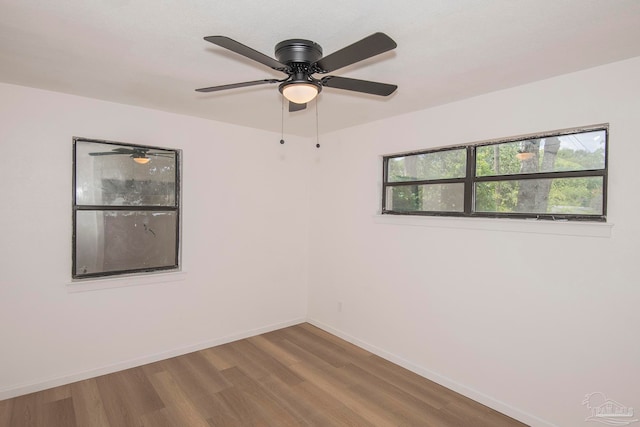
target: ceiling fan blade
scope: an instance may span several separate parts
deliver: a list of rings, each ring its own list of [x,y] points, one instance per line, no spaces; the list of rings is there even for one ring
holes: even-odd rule
[[[230,89],[245,87],[258,85],[270,83],[275,83],[280,82],[280,80],[274,79],[262,79],[264,80],[259,80],[239,83],[223,85],[211,87],[196,89],[197,92],[212,92]]]
[[[320,73],[331,72],[344,67],[396,48],[397,44],[390,37],[383,33],[377,32],[355,43],[333,53],[319,60],[316,64]]]
[[[388,84],[370,81],[334,76],[327,76],[321,79],[322,86],[328,87],[371,94],[382,96],[387,96],[393,93],[397,89],[397,85]]]
[[[207,41],[232,51],[253,60],[263,64],[273,69],[284,72],[289,67],[266,55],[227,37],[223,36],[209,36],[203,39]]]
[[[131,153],[117,152],[95,152],[93,153],[87,153],[91,156],[96,156],[115,155],[124,155],[129,154]]]
[[[306,109],[307,105],[305,102],[305,104],[301,104],[290,102],[289,103],[289,112],[293,112],[300,111]]]

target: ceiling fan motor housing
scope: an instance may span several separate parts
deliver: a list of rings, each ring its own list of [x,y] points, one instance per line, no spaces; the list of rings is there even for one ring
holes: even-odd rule
[[[313,64],[320,60],[322,57],[323,52],[321,46],[314,42],[309,40],[299,39],[290,39],[278,43],[275,48],[275,55],[279,62],[284,64],[299,63]]]

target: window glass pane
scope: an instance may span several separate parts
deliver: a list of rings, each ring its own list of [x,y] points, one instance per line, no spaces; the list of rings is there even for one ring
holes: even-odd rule
[[[176,202],[176,155],[175,151],[111,144],[107,144],[85,141],[76,141],[76,205],[128,206],[174,206]]]
[[[386,209],[401,212],[423,211],[440,212],[463,212],[464,208],[464,183],[455,183],[453,184],[406,185],[399,186],[387,187],[386,198]]]
[[[177,216],[175,212],[131,211],[88,211],[78,210],[76,214],[76,241],[75,250],[76,261],[75,274],[79,276],[96,273],[177,266],[176,247]]]
[[[603,169],[605,165],[605,154],[606,134],[605,130],[589,132],[489,145],[476,147],[476,176],[512,175],[514,174]]]
[[[539,179],[507,181],[481,182],[475,184],[475,212],[511,213],[554,214],[593,215],[603,215],[603,177],[584,177],[576,178]]]
[[[458,149],[454,150],[446,150],[401,157],[388,158],[388,182],[397,182],[423,180],[438,179],[461,178],[465,177],[466,167],[466,149]]]

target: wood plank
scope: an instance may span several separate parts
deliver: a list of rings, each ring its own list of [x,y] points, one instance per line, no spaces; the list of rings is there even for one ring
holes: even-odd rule
[[[261,350],[280,362],[281,363],[286,366],[290,366],[292,364],[300,362],[300,359],[286,350],[286,349],[279,345],[274,343],[263,336],[259,335],[254,337],[248,338],[248,341]]]
[[[369,373],[376,375],[384,381],[397,387],[405,392],[415,396],[419,398],[434,408],[441,409],[453,400],[460,399],[460,395],[434,382],[420,376],[408,370],[383,359],[375,355],[372,355],[359,361],[358,366]]]
[[[77,427],[72,397],[61,399],[45,403],[43,410],[43,415],[40,419],[39,425],[43,427],[47,427],[52,425],[57,426]]]
[[[234,388],[240,392],[253,407],[252,414],[259,414],[260,421],[265,421],[269,425],[286,427],[287,425],[292,427],[300,425],[295,416],[287,411],[287,408],[279,404],[278,400],[273,395],[270,390],[264,388],[255,380],[238,368],[231,368],[222,372],[228,380],[234,384]]]
[[[178,383],[187,393],[196,395],[201,394],[213,394],[224,389],[229,387],[230,385],[220,373],[220,371],[203,356],[200,352],[196,352],[173,358],[161,362],[162,366],[164,370],[170,372]]]
[[[285,365],[273,357],[268,353],[255,346],[248,340],[241,340],[231,344],[231,348],[238,353],[236,357],[239,362],[238,366],[250,372],[256,372],[256,366],[267,373],[264,375],[252,375],[252,378],[258,379],[270,375],[278,377],[287,384],[294,385],[303,381]]]
[[[235,360],[231,357],[227,357],[219,351],[220,346],[216,347],[210,348],[201,351],[202,355],[219,371],[230,368],[236,366]]]
[[[331,394],[329,390],[324,390],[310,382],[305,382],[294,387],[294,392],[296,396],[315,410],[314,414],[308,416],[307,420],[313,426],[375,426],[353,410],[347,407],[336,397]]]
[[[384,400],[396,400],[398,405],[402,405],[408,408],[413,412],[436,412],[438,408],[430,405],[429,403],[421,399],[421,395],[416,395],[409,393],[377,376],[368,372],[360,367],[353,365],[349,365],[342,369],[360,380],[358,385],[366,389],[372,389],[381,394],[386,396]]]
[[[335,367],[341,367],[355,360],[355,357],[346,352],[345,348],[319,336],[315,335],[301,327],[291,327],[283,330],[287,338],[287,340],[301,348],[303,348]]]
[[[304,330],[333,343],[339,346],[354,357],[358,359],[365,358],[372,355],[370,352],[349,342],[327,332],[315,326],[308,323],[304,323],[296,326]]]
[[[113,427],[122,426],[136,425],[141,416],[162,409],[164,405],[142,368],[135,368],[95,378],[108,420]]]
[[[41,392],[41,398],[43,402],[54,402],[59,400],[66,399],[71,397],[71,387],[72,386],[68,385],[61,386],[45,390]]]
[[[263,417],[259,407],[252,402],[250,398],[243,393],[238,389],[233,387],[224,390],[218,393],[218,396],[232,409],[234,417],[239,420],[241,426],[266,427],[272,426]]]
[[[331,395],[338,399],[344,405],[372,424],[378,426],[398,426],[398,419],[392,415],[379,410],[377,402],[368,401],[357,392],[349,389],[346,381],[337,379],[335,373],[331,373],[316,366],[301,363],[293,366],[291,368],[308,382],[313,384],[326,393]]]
[[[42,417],[42,410],[43,400],[38,398],[42,395],[38,393],[31,393],[31,394],[20,396],[14,399],[11,411],[12,411],[9,423],[9,426],[14,427],[38,427],[39,421]]]
[[[140,417],[139,422],[139,427],[176,427],[175,422],[169,412],[167,408],[163,408],[156,411],[150,412],[145,414]]]
[[[11,415],[12,415],[15,399],[8,399],[0,401],[0,427],[10,427]]]
[[[166,406],[161,410],[174,425],[186,425],[192,427],[209,427],[209,424],[192,401],[175,380],[170,373],[165,371],[156,373],[150,378],[150,382],[153,384],[154,388]]]
[[[364,419],[350,409],[344,406],[339,406],[332,411],[324,414],[319,414],[310,418],[309,422],[311,426],[326,427],[324,426],[345,427],[377,427]]]
[[[298,388],[285,383],[275,376],[268,376],[257,380],[263,389],[268,390],[270,394],[277,403],[293,416],[302,425],[307,425],[305,421],[322,412],[318,407],[318,402],[310,399],[305,399],[305,396],[298,392]]]
[[[91,379],[71,384],[71,392],[76,420],[79,426],[88,427],[111,427],[107,417],[101,396],[95,379]]]

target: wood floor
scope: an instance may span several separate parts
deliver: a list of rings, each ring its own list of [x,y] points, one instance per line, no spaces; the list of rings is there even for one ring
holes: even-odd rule
[[[112,427],[311,426],[358,426],[511,427],[523,424],[436,384],[308,324],[295,326],[155,363],[11,399],[0,401],[0,427]]]

